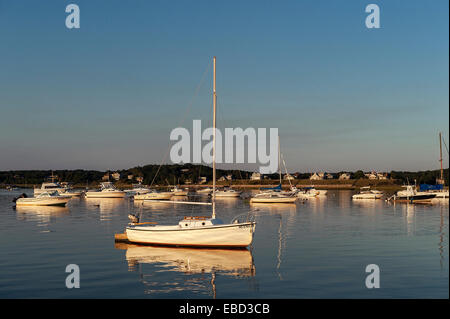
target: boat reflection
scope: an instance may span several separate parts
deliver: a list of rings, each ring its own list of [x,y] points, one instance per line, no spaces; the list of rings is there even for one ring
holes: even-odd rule
[[[295,212],[297,208],[296,204],[286,203],[251,203],[250,205],[253,210],[257,210],[266,211],[272,213],[291,212]]]
[[[85,198],[86,207],[90,210],[94,210],[100,212],[100,221],[107,221],[111,220],[114,212],[118,212],[122,207],[128,210],[129,201],[125,198]]]
[[[37,222],[39,226],[48,226],[53,219],[69,215],[70,211],[68,207],[44,206],[18,206],[15,208],[17,216],[17,219],[23,221],[28,221],[28,220]]]
[[[168,247],[146,246],[122,243],[116,243],[114,248],[126,250],[125,257],[128,263],[128,267],[129,271],[142,271],[142,265],[151,265],[158,269],[151,272],[151,275],[145,275],[141,273],[142,282],[148,287],[147,293],[178,290],[190,289],[194,288],[186,283],[191,280],[195,285],[195,289],[207,288],[211,285],[214,299],[216,295],[216,288],[215,277],[217,274],[239,278],[249,278],[255,276],[255,267],[252,254],[249,250],[198,249],[188,248],[176,248]],[[183,289],[174,275],[170,275],[170,282],[166,282],[164,286],[158,286],[159,279],[151,280],[151,276],[165,273],[166,272],[174,272],[183,275]],[[192,275],[203,275],[211,273],[211,278],[202,278],[192,277]]]

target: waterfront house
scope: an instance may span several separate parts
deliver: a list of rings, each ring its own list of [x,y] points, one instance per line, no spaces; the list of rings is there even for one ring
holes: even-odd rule
[[[318,173],[320,174],[315,173],[310,176],[310,180],[323,180],[323,173]],[[322,176],[319,175],[322,174]]]
[[[200,177],[199,178],[199,184],[203,184],[207,182],[207,177],[202,176]]]
[[[288,174],[285,174],[284,176],[284,180],[294,180],[295,179],[292,175]]]
[[[108,171],[107,173],[104,173],[106,174],[102,177],[102,181],[109,181],[110,177],[110,175]]]
[[[259,172],[256,172],[252,173],[252,174],[250,178],[250,180],[261,180],[261,174]]]
[[[117,181],[119,180],[121,176],[119,172],[113,172],[115,173],[111,174],[112,178]]]
[[[326,173],[324,177],[327,179],[334,179],[334,175],[330,173]]]
[[[341,175],[340,173],[339,180],[349,180],[351,176],[350,175],[349,173],[342,173]]]

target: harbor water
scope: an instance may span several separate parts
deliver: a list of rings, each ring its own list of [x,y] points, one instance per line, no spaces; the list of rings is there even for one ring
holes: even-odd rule
[[[114,234],[123,232],[128,220],[128,213],[140,213],[143,221],[152,221],[161,224],[176,224],[183,216],[210,215],[212,209],[207,206],[166,203],[134,202],[131,198],[119,199],[95,199],[73,198],[65,208],[49,207],[14,207],[12,200],[25,190],[11,191],[0,190],[0,298],[449,298],[448,235],[449,199],[435,202],[431,205],[393,204],[380,200],[351,200],[352,191],[329,190],[326,196],[300,201],[296,204],[250,204],[248,199],[217,199],[217,216],[227,223],[237,215],[252,212],[256,217],[257,226],[252,246],[246,250],[198,249],[140,246],[114,242]],[[66,284],[66,265],[77,264],[80,270],[80,288],[67,289]],[[379,268],[380,288],[366,288],[366,266],[376,264]],[[191,196],[188,200],[203,200]]]

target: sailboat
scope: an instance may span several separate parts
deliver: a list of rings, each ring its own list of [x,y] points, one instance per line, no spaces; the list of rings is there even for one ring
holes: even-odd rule
[[[278,147],[279,159],[279,172],[280,184],[273,188],[264,189],[259,193],[253,196],[250,200],[250,204],[257,203],[294,203],[297,201],[297,197],[295,196],[296,192],[295,191],[291,192],[283,192],[282,189],[281,161],[281,156],[279,138],[278,136],[278,141],[279,149]],[[292,189],[292,184],[291,187]]]
[[[241,223],[237,217],[227,225],[216,216],[216,150],[216,104],[217,100],[216,91],[216,56],[213,59],[213,170],[212,213],[211,217],[207,216],[189,216],[183,218],[177,225],[160,225],[152,223],[141,223],[137,222],[131,223],[126,227],[125,233],[127,241],[134,243],[156,245],[199,247],[228,248],[244,248],[250,245],[253,239],[256,223],[248,219]]]

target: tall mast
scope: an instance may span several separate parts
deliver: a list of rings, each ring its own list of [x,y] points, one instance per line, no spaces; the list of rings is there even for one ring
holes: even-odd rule
[[[213,208],[212,216],[213,220],[216,216],[215,211],[215,203],[216,181],[216,149],[215,151],[216,145],[216,99],[217,101],[216,92],[216,58],[214,55],[213,62],[213,181],[212,202],[212,210]]]
[[[279,172],[280,186],[282,183],[281,166],[281,158],[280,143],[280,139],[278,135],[278,158]]]
[[[440,170],[440,183],[444,184],[443,170],[443,166],[442,151],[442,141],[441,132],[439,132],[440,151]]]

